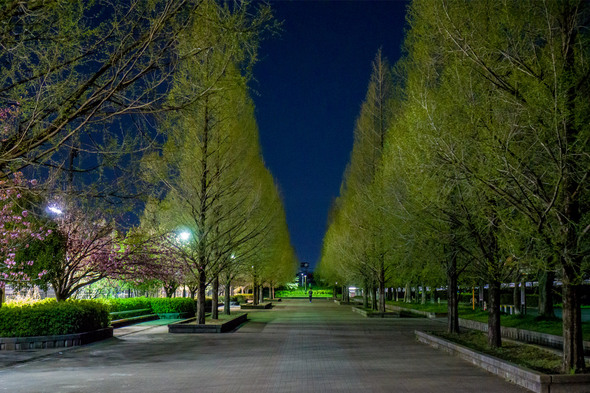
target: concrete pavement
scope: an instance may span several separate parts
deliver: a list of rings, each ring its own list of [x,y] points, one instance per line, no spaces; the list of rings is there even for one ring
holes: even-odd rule
[[[350,311],[350,307],[337,305],[330,301],[318,299],[311,303],[305,300],[285,300],[271,310],[249,311],[249,321],[235,332],[215,335],[167,334],[167,327],[150,324],[118,329],[114,338],[83,347],[46,353],[41,358],[32,353],[24,362],[7,367],[7,354],[0,358],[0,392],[175,392],[376,392],[521,392],[526,391],[456,358],[416,342],[413,333],[414,329],[434,330],[444,328],[444,324],[426,319],[368,319]]]

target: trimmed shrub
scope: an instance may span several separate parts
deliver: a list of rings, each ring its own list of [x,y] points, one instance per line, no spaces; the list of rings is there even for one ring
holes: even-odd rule
[[[246,303],[248,299],[252,299],[254,295],[250,294],[241,294],[239,295],[233,296],[232,299],[233,300],[241,304]]]
[[[68,300],[64,302],[57,302],[52,298],[32,304],[7,304],[0,308],[0,337],[25,337],[36,336],[59,335],[88,332],[108,327],[110,321],[107,307],[100,302],[85,300]]]
[[[196,305],[194,300],[190,298],[148,298],[153,313],[161,314],[166,313],[195,314],[196,309]]]
[[[109,312],[114,312],[127,311],[141,309],[151,309],[150,299],[145,297],[136,297],[134,298],[110,299],[101,299],[100,301],[105,304],[108,308]]]

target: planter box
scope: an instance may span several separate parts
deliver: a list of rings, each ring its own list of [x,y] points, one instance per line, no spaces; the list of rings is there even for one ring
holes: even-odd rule
[[[191,324],[197,319],[195,317],[167,325],[169,333],[224,333],[232,330],[241,324],[247,321],[247,313],[239,315],[232,319],[227,321],[222,324]]]
[[[569,393],[590,392],[590,375],[551,375],[540,373],[474,350],[470,349],[466,347],[420,331],[415,331],[416,337],[418,341],[459,357],[475,365],[518,385],[535,392],[546,393]]]
[[[396,312],[385,312],[385,313],[369,310],[363,309],[365,308],[356,307],[352,306],[352,311],[360,314],[364,316],[364,317],[373,318],[398,318],[400,317],[400,313]]]
[[[257,305],[251,304],[252,303],[244,304],[240,305],[240,309],[268,309],[272,308],[272,302],[268,302],[266,303],[261,303]]]
[[[0,338],[0,350],[22,350],[39,349],[56,348],[78,346],[113,337],[113,328],[110,327],[94,331],[64,335],[24,337],[20,337]]]
[[[447,317],[448,313],[445,312],[441,313],[430,312],[403,307],[391,305],[386,305],[386,309],[402,313],[408,313],[420,316],[423,316],[431,319]]]
[[[561,336],[554,335],[515,328],[501,326],[501,337],[514,340],[559,349],[563,349],[563,337]],[[487,323],[484,323],[467,319],[459,318],[459,323],[460,327],[487,332],[488,328]],[[583,345],[585,355],[590,355],[590,342],[584,340]]]

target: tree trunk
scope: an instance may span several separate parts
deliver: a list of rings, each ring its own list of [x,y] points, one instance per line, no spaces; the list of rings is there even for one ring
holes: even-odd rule
[[[368,285],[365,285],[364,289],[363,298],[363,306],[366,310],[368,307],[368,302],[369,292]]]
[[[377,293],[377,289],[375,285],[373,283],[371,286],[371,306],[372,310],[377,310],[378,308]]]
[[[526,281],[522,281],[520,285],[521,285],[520,298],[520,304],[519,309],[521,314],[526,315],[526,305],[527,307],[526,300]]]
[[[479,304],[480,308],[484,309],[485,293],[485,285],[484,283],[480,283],[479,288]]]
[[[423,283],[422,288],[422,293],[421,300],[421,304],[426,304],[426,287]]]
[[[379,300],[378,311],[384,313],[385,311],[386,298],[385,287],[384,276],[384,272],[383,271],[379,281]]]
[[[231,283],[228,279],[225,284],[224,293],[224,314],[226,315],[230,315],[231,313],[230,309],[231,295]]]
[[[4,302],[5,293],[5,289],[2,287],[0,287],[0,308],[1,308]]]
[[[264,302],[264,286],[261,284],[259,287],[259,304]]]
[[[258,288],[257,279],[256,275],[254,275],[253,280],[253,303],[254,305],[258,305]]]
[[[342,299],[345,303],[349,303],[350,301],[350,294],[347,286],[343,286],[342,291]]]
[[[56,301],[58,301],[59,302],[67,300],[69,296],[68,296],[67,292],[66,292],[58,290],[55,291]]]
[[[538,310],[539,316],[546,318],[551,318],[555,317],[553,303],[553,284],[555,277],[555,272],[551,271],[547,271],[542,273],[539,279],[539,301]]]
[[[216,274],[213,280],[212,285],[212,302],[211,319],[218,319],[218,315],[219,293],[219,278],[217,274]]]
[[[582,332],[580,298],[580,285],[575,282],[578,278],[573,269],[566,266],[563,270],[563,285],[562,289],[563,297],[563,339],[564,343],[563,348],[563,372],[567,373],[576,372],[574,373],[582,372],[585,368]]]
[[[458,334],[460,331],[458,316],[458,307],[457,286],[458,276],[456,266],[456,258],[453,254],[451,257],[446,270],[447,274],[447,295],[448,301],[447,305],[448,315],[448,333],[454,333]]]
[[[404,302],[409,303],[411,300],[410,285],[408,282],[405,287],[404,296]]]
[[[432,286],[430,288],[430,303],[433,304],[436,302],[436,293],[435,288],[436,287]]]
[[[515,279],[513,293],[513,306],[516,314],[519,314],[520,312],[520,296],[518,288],[518,284]]]
[[[496,280],[491,280],[489,287],[489,303],[488,326],[488,345],[493,348],[497,348],[501,347],[501,332],[500,309],[500,283]]]
[[[197,324],[205,324],[205,315],[206,311],[205,307],[206,285],[206,275],[204,270],[200,268],[198,277],[199,281],[197,292],[197,309],[196,320]]]
[[[583,372],[585,368],[581,323],[581,301],[580,297],[581,283],[581,271],[583,259],[579,255],[579,241],[583,238],[584,234],[580,232],[585,225],[583,221],[583,197],[588,194],[583,193],[579,178],[575,172],[579,158],[575,152],[575,146],[580,143],[582,136],[582,127],[575,117],[580,112],[576,107],[581,93],[577,85],[570,80],[572,76],[580,72],[576,64],[575,51],[578,29],[570,27],[571,22],[576,16],[578,6],[564,2],[561,15],[561,22],[565,40],[561,43],[565,51],[564,56],[563,73],[567,88],[563,109],[567,116],[564,129],[565,133],[565,145],[561,150],[564,154],[562,182],[561,211],[562,217],[561,228],[563,239],[560,249],[561,253],[560,263],[562,267],[563,319],[563,371],[567,373],[574,372]],[[579,171],[587,175],[587,168],[583,167]]]

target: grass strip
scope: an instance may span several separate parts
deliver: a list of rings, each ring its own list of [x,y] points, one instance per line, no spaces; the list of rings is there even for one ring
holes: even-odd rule
[[[546,318],[527,315],[513,315],[501,314],[501,326],[510,327],[560,336],[563,334],[562,320],[559,318]],[[459,317],[484,323],[488,323],[488,312],[477,308],[474,311],[471,306],[463,305],[459,305]],[[447,304],[429,304],[409,303],[388,301],[387,303],[405,308],[433,312],[447,312]],[[582,322],[583,341],[590,341],[590,322]]]
[[[452,342],[465,346],[469,348],[516,364],[546,374],[561,374],[562,356],[549,350],[536,346],[512,341],[504,340],[501,348],[492,348],[487,345],[487,338],[486,334],[482,332],[469,330],[458,334],[451,334],[443,332],[432,332],[432,334]]]

